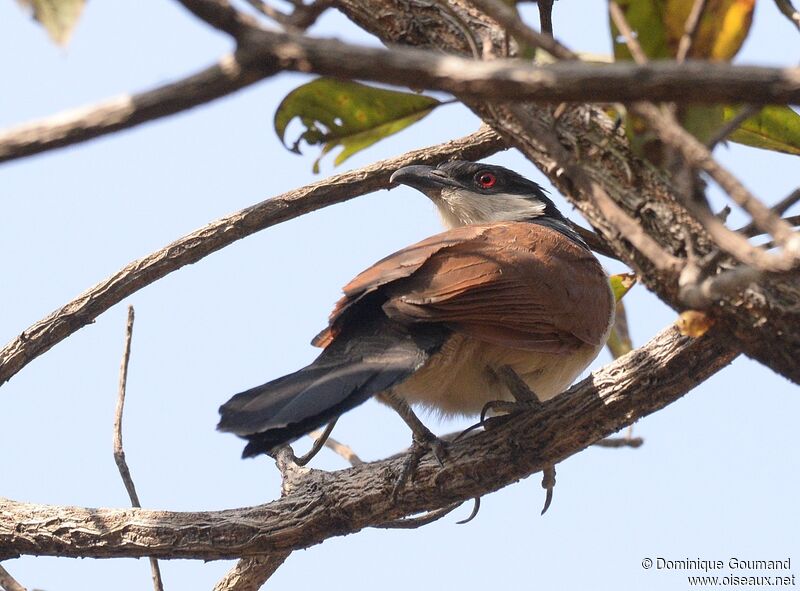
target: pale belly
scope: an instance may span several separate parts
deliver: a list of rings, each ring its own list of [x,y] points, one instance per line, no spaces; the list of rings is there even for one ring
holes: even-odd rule
[[[451,338],[427,364],[402,383],[393,388],[393,392],[401,396],[410,404],[417,404],[443,415],[478,415],[487,402],[498,400],[515,400],[508,389],[492,371],[508,365],[520,376],[541,401],[546,401],[566,389],[597,355],[602,347],[586,345],[581,349],[566,354],[544,353],[507,348],[480,341],[466,336],[456,336]]]

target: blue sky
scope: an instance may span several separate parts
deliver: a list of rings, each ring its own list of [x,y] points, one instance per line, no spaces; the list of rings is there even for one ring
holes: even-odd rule
[[[263,231],[143,289],[28,366],[0,389],[0,496],[40,503],[124,507],[129,504],[111,455],[111,430],[127,303],[137,308],[125,422],[126,454],[144,506],[172,510],[217,509],[263,503],[279,495],[279,475],[268,458],[240,461],[241,440],[214,431],[218,406],[234,393],[299,368],[316,355],[308,342],[323,325],[340,289],[354,274],[390,252],[441,230],[432,204],[413,190],[401,188],[360,198]],[[744,357],[680,401],[635,425],[646,444],[638,450],[591,449],[560,464],[553,506],[545,517],[538,516],[544,496],[538,475],[484,498],[479,517],[467,526],[456,525],[470,507],[418,531],[366,531],[293,554],[269,582],[269,589],[448,588],[573,589],[684,588],[684,573],[641,569],[642,558],[762,559],[800,557],[796,501],[800,482],[795,436],[800,405],[796,386]],[[0,251],[4,252],[0,285],[0,339],[3,343],[118,268],[223,215],[311,181],[314,149],[299,157],[283,149],[272,130],[272,115],[281,98],[308,77],[285,73],[211,105],[85,144],[3,165],[0,171]],[[140,3],[90,2],[68,49],[54,47],[15,3],[0,5],[4,90],[0,95],[0,127],[157,85],[203,68],[231,48],[230,40],[198,22],[174,2]],[[28,557],[3,563],[25,586],[47,589],[143,589],[150,585],[146,560],[95,561]],[[371,401],[342,418],[334,434],[368,460],[382,458],[409,444],[407,427],[387,409]],[[718,154],[763,199],[773,203],[800,185],[796,159],[733,146]],[[351,158],[345,167],[354,167],[473,131],[479,120],[457,105],[436,110],[424,123]],[[771,2],[761,1],[740,62],[795,65],[800,38]],[[591,0],[575,11],[571,2],[556,3],[557,34],[575,50],[609,53],[604,1]],[[634,342],[642,344],[676,316],[639,285],[627,298]],[[231,562],[169,561],[161,564],[167,589],[211,588]],[[377,41],[331,13],[312,32],[372,44]],[[541,173],[511,150],[488,159],[513,168],[549,187]],[[316,460],[317,468],[340,469],[345,462],[325,451]],[[460,425],[427,419],[436,432],[450,432]],[[554,192],[562,210],[578,221],[579,215]],[[330,156],[322,164],[322,175],[333,172]]]

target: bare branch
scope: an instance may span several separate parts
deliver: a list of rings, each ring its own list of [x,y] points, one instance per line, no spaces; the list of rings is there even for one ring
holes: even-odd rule
[[[678,52],[677,50],[676,60],[680,63],[684,62],[688,56],[698,30],[698,26],[707,2],[706,0],[695,0],[686,22],[684,32],[679,42]]]
[[[609,11],[613,22],[624,38],[627,46],[635,62],[640,65],[644,65],[648,63],[648,59],[627,21],[621,8],[615,0],[609,1]]]
[[[586,174],[576,162],[574,157],[563,148],[553,130],[532,121],[531,126],[537,128],[533,131],[536,139],[555,161],[559,162],[562,174],[566,174],[577,189],[592,199],[596,206],[603,213],[606,223],[615,229],[618,234],[623,236],[651,262],[656,269],[669,272],[678,270],[683,265],[682,261],[662,248],[643,228],[639,222],[629,215],[614,202],[603,187]],[[514,106],[508,107],[509,111],[514,111]]]
[[[538,0],[537,4],[540,15],[540,23],[541,31],[546,34],[554,37],[552,17],[553,4],[554,0]]]
[[[682,299],[689,307],[700,310],[705,309],[715,302],[725,297],[733,296],[765,276],[763,272],[746,265],[741,265],[731,269],[725,270],[716,275],[703,278],[698,271],[687,267],[688,273],[681,274],[680,283],[681,289],[680,294]]]
[[[182,5],[196,16],[211,26],[229,34],[238,41],[246,31],[255,28],[261,28],[257,20],[233,7],[227,0],[178,0]]]
[[[774,0],[781,13],[785,16],[800,30],[800,13],[793,6],[791,0]]]
[[[130,499],[133,507],[140,508],[141,506],[129,468],[126,461],[123,445],[122,434],[122,422],[126,392],[128,368],[130,357],[132,336],[134,321],[134,307],[129,305],[126,326],[126,333],[124,349],[120,370],[118,393],[113,429],[113,451],[114,459]],[[157,559],[150,557],[151,574],[155,591],[163,591],[163,583]]]
[[[126,335],[123,355],[120,370],[118,393],[113,428],[113,451],[114,459],[133,507],[141,507],[137,492],[128,468],[123,447],[122,434],[122,422],[126,392],[127,376],[134,319],[134,308],[129,305],[126,326]]]
[[[179,239],[155,253],[133,262],[27,329],[0,350],[0,384],[4,383],[32,360],[95,319],[100,314],[126,297],[183,266],[194,263],[236,241],[271,226],[332,204],[340,203],[364,194],[388,187],[390,174],[398,168],[415,163],[434,164],[451,158],[479,159],[503,149],[504,143],[494,132],[484,129],[466,137],[425,149],[414,151],[330,178],[283,194],[225,217]]]
[[[720,128],[706,143],[710,152],[718,144],[723,141],[743,123],[752,116],[756,114],[762,108],[759,106],[751,105],[747,105],[740,110],[735,116],[724,124]]]
[[[258,591],[290,555],[290,551],[276,552],[267,555],[250,557],[239,560],[235,566],[215,585],[214,591]]]
[[[645,441],[639,437],[631,437],[627,436],[625,437],[609,437],[601,440],[593,444],[595,446],[609,448],[621,448],[625,447],[636,448],[640,447]]]
[[[236,55],[227,55],[216,64],[184,79],[138,94],[122,96],[14,127],[0,133],[0,163],[79,143],[193,108],[230,94],[240,89],[253,84],[276,73],[265,67],[251,68]]]
[[[364,463],[351,447],[340,442],[329,436],[324,440],[324,445],[340,456],[353,466],[363,465]],[[325,432],[318,430],[314,430],[307,435],[319,440]]]
[[[407,48],[386,49],[361,47],[330,40],[316,39],[293,33],[246,28],[242,46],[235,56],[227,56],[220,64],[187,79],[140,95],[113,99],[104,103],[20,126],[0,134],[0,162],[80,142],[203,104],[270,76],[282,69],[446,91],[465,97],[500,100],[557,102],[574,101],[627,102],[643,100],[713,103],[737,103],[746,95],[751,103],[800,103],[800,68],[767,68],[716,63],[654,63],[643,66],[628,63],[588,64],[575,61],[539,66],[504,59],[480,61]]]
[[[562,60],[577,60],[577,55],[556,41],[551,34],[540,33],[535,31],[522,22],[516,10],[499,0],[470,0],[471,3],[507,30],[511,35],[528,44],[546,51],[555,57]]]
[[[671,113],[667,113],[650,104],[644,103],[637,103],[631,106],[631,110],[644,119],[662,140],[679,151],[690,166],[707,172],[730,196],[733,200],[750,214],[756,227],[770,234],[779,245],[786,247],[785,256],[776,256],[758,249],[747,250],[748,242],[742,237],[729,230],[724,233],[725,226],[701,205],[695,203],[689,198],[683,199],[684,203],[712,233],[725,234],[727,244],[738,243],[735,252],[728,251],[743,262],[763,269],[780,271],[791,269],[800,257],[800,238],[790,225],[783,220],[754,196],[728,171],[716,161],[705,146],[679,125]]]
[[[4,591],[26,591],[26,588],[13,578],[4,567],[0,564],[0,588]]]
[[[682,336],[671,326],[640,348],[615,361],[536,410],[520,413],[491,429],[451,444],[444,469],[430,455],[424,456],[415,473],[415,486],[404,489],[394,500],[390,493],[406,458],[402,457],[367,464],[332,473],[309,470],[282,499],[258,507],[212,512],[174,512],[143,510],[90,509],[36,505],[0,499],[0,546],[15,554],[57,555],[68,557],[134,557],[147,556],[212,560],[260,555],[313,546],[332,536],[355,532],[367,527],[481,496],[558,462],[672,402],[730,362],[738,354],[728,348],[729,338],[713,329],[698,340]]]

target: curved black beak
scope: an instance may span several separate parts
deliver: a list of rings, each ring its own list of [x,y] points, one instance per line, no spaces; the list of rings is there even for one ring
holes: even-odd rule
[[[452,187],[456,185],[451,178],[444,172],[434,167],[423,165],[413,165],[400,168],[391,175],[390,180],[391,183],[404,184],[414,188],[426,194],[433,191],[437,193],[444,187]]]

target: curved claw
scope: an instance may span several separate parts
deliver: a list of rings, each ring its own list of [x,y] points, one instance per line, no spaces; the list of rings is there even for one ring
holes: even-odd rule
[[[444,467],[444,459],[447,455],[446,442],[431,434],[423,440],[418,439],[414,437],[411,448],[409,453],[404,461],[401,473],[394,485],[392,492],[392,498],[396,499],[399,493],[414,473],[422,458],[429,450],[440,465],[440,467]]]
[[[546,489],[546,497],[544,506],[541,512],[542,516],[549,508],[553,498],[553,493],[556,482],[556,472],[555,467],[553,464],[552,466],[548,466],[543,469],[542,488]]]
[[[475,497],[474,502],[473,509],[470,515],[466,518],[455,523],[461,525],[466,524],[473,520],[477,515],[480,509],[481,499],[480,497]]]

